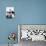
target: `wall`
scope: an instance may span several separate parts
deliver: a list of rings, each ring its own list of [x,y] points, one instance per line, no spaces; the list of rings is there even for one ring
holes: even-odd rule
[[[0,0],[0,44],[5,44],[6,42],[6,45],[9,41],[8,38],[8,34],[11,32],[16,32],[16,36],[17,34],[17,28],[16,30],[17,26],[16,17],[13,19],[6,19],[5,15],[6,17],[6,7],[11,6],[15,7],[15,13],[16,11],[16,0]],[[17,43],[17,38],[15,42]]]
[[[46,0],[17,0],[16,3],[16,13],[19,21],[16,21],[20,24],[46,24]]]

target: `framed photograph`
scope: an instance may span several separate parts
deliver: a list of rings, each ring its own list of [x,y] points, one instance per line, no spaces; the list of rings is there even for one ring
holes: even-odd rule
[[[33,25],[29,24],[21,24],[19,25],[18,26],[18,39],[19,37],[18,41],[20,42],[21,40],[25,40],[38,41],[46,41],[46,25],[35,25],[31,24]]]
[[[6,18],[11,19],[15,17],[15,14],[14,7],[6,7]]]

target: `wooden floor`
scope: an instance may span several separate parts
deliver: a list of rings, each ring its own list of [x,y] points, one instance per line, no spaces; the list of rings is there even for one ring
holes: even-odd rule
[[[8,46],[8,45],[9,44],[0,44],[0,46]],[[18,44],[14,44],[16,45],[9,45],[9,46],[18,46]]]
[[[19,44],[12,45],[15,46],[46,46],[46,42],[44,41],[36,41],[32,42],[31,40],[25,41],[27,40],[21,40]],[[0,44],[0,46],[8,46],[8,44]],[[11,46],[11,45],[10,44],[10,46]]]
[[[36,41],[32,42],[31,40],[26,41],[25,39],[25,41],[23,40],[22,39],[19,45],[20,46],[46,46],[46,42],[44,41]]]

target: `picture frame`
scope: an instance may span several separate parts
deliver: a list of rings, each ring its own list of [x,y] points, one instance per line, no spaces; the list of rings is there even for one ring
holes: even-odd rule
[[[7,19],[11,19],[15,17],[15,12],[14,7],[6,7],[6,17]]]

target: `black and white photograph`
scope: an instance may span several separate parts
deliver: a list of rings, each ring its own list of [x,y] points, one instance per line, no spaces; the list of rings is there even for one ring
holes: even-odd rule
[[[44,42],[45,44],[46,42],[46,25],[37,25],[25,24],[22,24],[18,25],[18,36],[19,40],[18,38],[20,45],[21,46],[32,46],[30,45],[34,46],[34,44],[37,45],[39,44],[39,46],[40,46],[40,44],[40,42],[42,46]]]
[[[6,7],[6,18],[11,19],[15,17],[15,14],[14,7]]]

